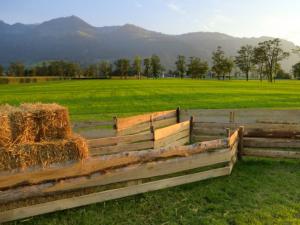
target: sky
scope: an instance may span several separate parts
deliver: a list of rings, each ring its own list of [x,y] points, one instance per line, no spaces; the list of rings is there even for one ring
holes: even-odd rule
[[[92,25],[99,26],[122,25],[128,23],[143,27],[152,30],[168,34],[178,34],[201,31],[219,32],[238,37],[252,37],[269,36],[287,39],[299,45],[300,45],[300,0],[187,0],[0,0],[0,20],[12,24],[18,22],[29,24],[30,23],[38,23],[55,18],[60,17],[75,15],[81,18]]]

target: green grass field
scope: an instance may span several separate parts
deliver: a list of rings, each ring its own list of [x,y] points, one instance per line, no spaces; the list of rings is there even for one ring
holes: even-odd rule
[[[73,120],[97,120],[110,119],[116,115],[120,116],[169,109],[173,109],[178,106],[188,109],[197,108],[300,108],[300,81],[282,81],[272,84],[265,82],[261,83],[257,81],[246,82],[244,81],[213,81],[179,80],[129,80],[125,81],[119,80],[91,80],[87,81],[64,81],[47,83],[4,85],[0,85],[0,103],[18,104],[22,102],[57,102],[69,107]]]
[[[275,160],[246,158],[237,164],[231,176],[196,183],[126,198],[31,218],[15,224],[47,224],[51,225],[72,224],[162,224],[166,225],[177,224],[234,224],[300,224],[300,162],[295,160]],[[0,85],[0,103],[17,104],[23,102],[56,102],[68,106],[73,120],[106,120],[115,115],[129,115],[158,110],[172,109],[178,106],[182,108],[300,108],[300,81],[281,81],[274,84],[256,82],[234,81],[205,81],[183,80],[150,80],[136,81],[102,80],[100,81],[68,81],[45,83],[14,85]]]

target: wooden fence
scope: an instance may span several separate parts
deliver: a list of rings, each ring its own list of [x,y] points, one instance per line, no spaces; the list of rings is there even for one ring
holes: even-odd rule
[[[115,124],[114,126],[116,130],[117,136],[121,136],[133,134],[150,131],[151,127],[155,129],[175,124],[180,122],[179,115],[180,112],[178,107],[178,109],[176,110],[165,111],[159,112],[151,113],[143,115],[139,115],[126,118],[118,118],[116,117],[114,118]]]
[[[137,116],[127,118],[115,119],[116,136],[88,140],[89,150],[91,156],[105,155],[118,153],[126,151],[135,151],[155,149],[184,145],[191,142],[192,122],[192,118],[183,122],[179,122],[179,109],[176,110],[160,112]]]
[[[111,155],[95,156],[81,162],[53,166],[44,169],[32,168],[25,171],[16,171],[5,174],[0,174],[0,204],[4,204],[8,205],[12,202],[30,198],[36,198],[73,191],[80,190],[92,187],[101,187],[105,190],[95,192],[77,197],[66,198],[15,208],[0,212],[0,222],[10,221],[50,212],[71,208],[146,192],[212,178],[222,176],[229,175],[236,160],[239,138],[237,130],[228,138],[205,142],[184,146],[174,146],[163,148],[139,151],[120,152]],[[170,137],[173,133],[169,130],[165,129],[156,133],[158,140]],[[186,123],[179,123],[178,126],[174,126],[179,133],[186,130]],[[117,183],[119,187],[110,186]]]
[[[89,149],[91,157],[82,161],[54,164],[46,168],[29,168],[25,170],[14,170],[0,173],[0,205],[8,206],[5,211],[0,211],[0,222],[4,222],[76,207],[146,192],[226,175],[230,174],[238,158],[242,156],[300,158],[298,150],[300,146],[300,111],[272,111],[264,110],[260,111],[246,110],[196,110],[182,111],[178,109],[125,118],[115,118],[113,123],[115,129],[114,136],[99,137],[88,140]],[[18,202],[26,201],[28,199],[36,199],[32,201],[27,201],[31,204],[18,206]],[[48,198],[55,195],[55,199]]]
[[[226,129],[236,129],[243,126],[243,145],[244,149],[242,155],[249,156],[280,158],[300,158],[300,110],[283,110],[249,109],[233,110],[227,109],[229,110],[185,110],[181,111],[181,118],[184,119],[190,116],[194,117],[192,140],[195,141],[205,141],[225,137],[227,134]]]

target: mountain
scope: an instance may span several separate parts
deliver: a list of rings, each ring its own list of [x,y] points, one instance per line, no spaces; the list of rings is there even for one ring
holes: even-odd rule
[[[270,39],[273,37],[246,38],[239,38],[220,33],[204,32],[189,33],[180,35],[169,35],[144,29],[131,24],[126,24],[122,26],[94,27],[76,16],[70,16],[51,20],[38,24],[27,25],[19,23],[10,25],[0,20],[0,64],[7,66],[11,61],[21,61],[27,64],[31,64],[42,61],[59,59],[66,60],[71,60],[87,64],[96,62],[102,59],[113,60],[123,57],[132,58],[137,55],[144,57],[154,54],[158,54],[166,68],[172,68],[177,55],[181,54],[187,56],[198,56],[210,62],[211,54],[218,46],[222,46],[227,55],[234,56],[239,48],[243,45],[248,44],[255,45],[259,42]],[[292,55],[289,59],[283,62],[283,68],[290,70],[292,65],[299,61],[298,56]],[[297,47],[291,42],[282,39],[282,45],[285,50],[289,51]]]

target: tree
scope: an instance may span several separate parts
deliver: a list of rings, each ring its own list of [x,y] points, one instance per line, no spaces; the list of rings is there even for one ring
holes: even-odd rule
[[[151,59],[149,58],[145,58],[144,61],[144,74],[146,77],[150,77],[151,71]]]
[[[291,79],[291,77],[289,73],[285,72],[282,68],[280,64],[277,64],[276,67],[277,67],[276,72],[277,70],[275,77],[277,79]]]
[[[130,61],[128,59],[124,58],[120,59],[115,62],[116,69],[119,74],[120,72],[121,77],[127,79],[128,74],[130,66]]]
[[[45,76],[49,75],[47,63],[46,65],[46,62],[43,62],[42,65],[36,66],[36,75],[39,76]]]
[[[203,62],[200,58],[194,57],[190,57],[190,61],[188,67],[188,72],[194,79],[197,78],[204,78],[208,70],[208,63],[204,61]]]
[[[81,69],[79,64],[71,62],[62,62],[62,65],[61,66],[64,72],[64,75],[68,77],[80,77],[81,73]]]
[[[138,79],[141,79],[142,65],[142,60],[140,56],[136,56],[134,59],[132,66],[132,67],[134,74],[138,76]]]
[[[274,40],[263,41],[265,42],[260,42],[258,45],[262,59],[264,62],[267,77],[269,82],[273,82],[274,78],[274,77],[277,73],[277,69],[276,65],[281,61],[289,56],[289,52],[285,52],[281,47],[281,41],[278,39],[272,39]]]
[[[177,61],[174,63],[176,64],[177,72],[180,76],[182,80],[182,78],[183,78],[186,72],[186,67],[185,56],[179,55],[178,54]]]
[[[230,74],[233,68],[234,64],[234,62],[229,58],[225,57],[225,53],[224,52],[220,46],[218,46],[217,50],[212,53],[212,60],[213,62],[212,71],[215,72],[219,80],[222,75],[224,81],[226,73],[227,74]]]
[[[227,73],[230,80],[230,75],[234,66],[234,61],[229,58],[225,58],[223,61],[223,81],[225,78],[225,76]]]
[[[4,69],[2,65],[0,65],[0,76],[2,76],[4,71]]]
[[[294,65],[293,66],[293,74],[295,78],[300,79],[300,62]]]
[[[99,64],[100,77],[101,76],[105,78],[109,78],[112,72],[112,66],[110,62],[108,61],[101,61]]]
[[[23,63],[19,62],[15,62],[11,63],[9,67],[9,71],[10,75],[17,76],[24,76],[25,67]]]
[[[252,61],[255,66],[256,64],[256,68],[258,72],[260,81],[262,81],[263,77],[263,76],[266,72],[265,71],[265,63],[264,50],[260,47],[255,47],[253,51],[253,57]]]
[[[88,66],[84,71],[84,76],[87,77],[96,77],[98,73],[98,70],[96,65],[94,64],[92,64]]]
[[[235,62],[236,64],[239,68],[246,76],[246,79],[248,82],[249,78],[249,73],[251,70],[253,66],[254,50],[252,46],[248,45],[244,46],[242,46],[238,52],[238,54],[235,58]]]
[[[36,67],[33,67],[29,69],[28,74],[28,75],[33,77],[37,75]]]
[[[152,55],[151,60],[151,65],[153,76],[156,78],[158,78],[160,73],[162,70],[163,69],[161,63],[160,64],[160,60],[159,56],[155,55]]]

